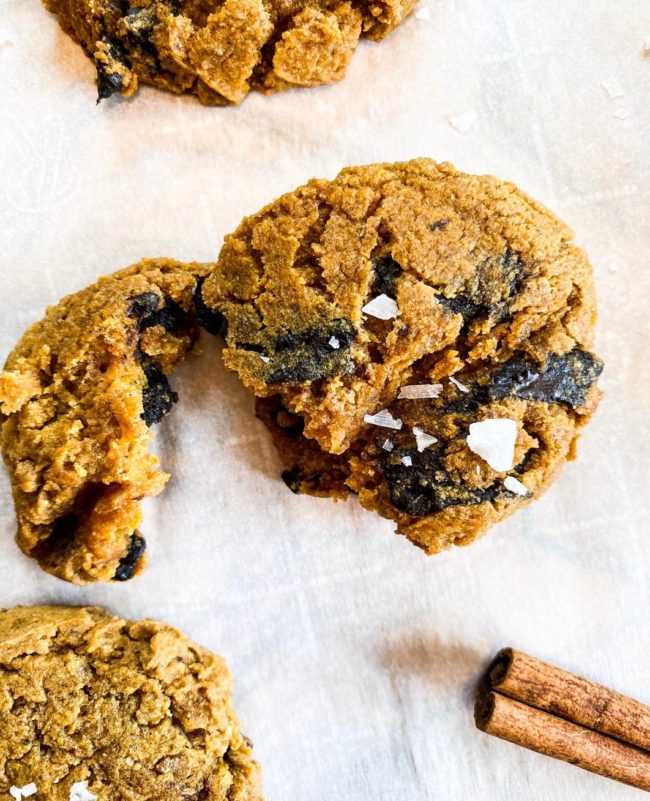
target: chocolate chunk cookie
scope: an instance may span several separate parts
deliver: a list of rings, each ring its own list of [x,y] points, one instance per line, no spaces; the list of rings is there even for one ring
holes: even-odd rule
[[[100,580],[126,581],[142,569],[146,542],[136,530],[141,518],[140,500],[160,492],[169,476],[159,470],[157,459],[148,452],[152,426],[170,411],[177,399],[167,376],[191,350],[197,335],[195,300],[208,267],[197,264],[183,264],[167,259],[148,260],[101,279],[90,287],[63,299],[23,335],[0,374],[0,433],[3,456],[10,472],[18,522],[17,542],[25,553],[37,559],[46,571],[77,584]]]
[[[246,738],[242,735],[231,702],[231,678],[225,662],[166,624],[147,620],[133,623],[110,615],[100,609],[41,606],[0,611],[0,794],[8,799],[10,788],[31,788],[39,800],[66,801],[73,797],[103,801],[177,801],[181,798],[209,801],[262,801],[259,769]]]
[[[247,219],[226,240],[215,269],[202,286],[202,302],[219,317],[227,364],[258,397],[257,412],[270,428],[286,464],[285,481],[293,491],[340,497],[354,491],[364,506],[396,521],[399,530],[428,552],[469,541],[546,488],[566,460],[572,458],[579,429],[594,412],[599,397],[596,382],[603,365],[590,351],[596,319],[591,266],[563,223],[513,185],[488,176],[467,176],[444,164],[419,161],[346,169],[333,181],[314,180]]]
[[[178,93],[193,93],[206,105],[238,104],[252,88],[266,93],[297,86],[312,86],[341,80],[361,36],[379,41],[408,15],[415,0],[206,0],[44,0],[46,7],[57,14],[60,26],[80,44],[96,65],[99,100],[115,94],[132,95],[141,81]]]

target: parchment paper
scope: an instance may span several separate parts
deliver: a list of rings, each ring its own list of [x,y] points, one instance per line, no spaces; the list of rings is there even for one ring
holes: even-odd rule
[[[131,101],[112,100],[96,107],[92,65],[36,0],[2,0],[0,7],[0,189],[1,357],[48,303],[148,254],[210,260],[241,217],[313,176],[333,176],[344,165],[427,155],[472,172],[489,172],[513,180],[568,221],[593,259],[600,299],[599,351],[607,363],[602,407],[582,438],[578,457],[546,496],[472,546],[429,558],[391,531],[391,524],[348,503],[293,496],[278,479],[280,464],[243,388],[221,365],[214,342],[183,366],[173,381],[182,401],[156,432],[156,448],[173,478],[163,495],[147,503],[144,529],[150,545],[150,569],[132,584],[76,588],[44,574],[13,544],[14,516],[5,472],[0,477],[0,605],[45,602],[102,604],[121,616],[164,618],[228,658],[234,674],[237,706],[263,766],[268,801],[512,801],[640,799],[641,793],[482,735],[472,725],[473,680],[496,649],[509,643],[650,703],[649,583],[650,331],[650,59],[643,56],[644,39],[650,39],[650,6],[646,0],[425,0],[431,20],[412,18],[383,44],[360,46],[344,83],[315,90],[249,97],[239,109],[207,109],[192,100],[145,88]]]

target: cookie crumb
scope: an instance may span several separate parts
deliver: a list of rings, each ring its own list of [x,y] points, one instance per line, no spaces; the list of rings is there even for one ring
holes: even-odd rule
[[[422,452],[431,445],[436,443],[439,439],[423,431],[420,427],[414,426],[412,430],[415,437],[417,450]]]
[[[340,342],[338,338],[334,336],[333,336],[329,339],[328,343],[333,349],[338,350],[340,347]]]
[[[440,396],[443,389],[442,384],[423,384],[419,385],[405,385],[399,389],[398,398],[400,400],[409,399],[413,400],[418,399],[434,399]]]
[[[386,409],[384,409],[373,415],[369,414],[364,415],[364,422],[369,424],[396,430],[400,430],[402,427],[402,420],[394,418],[392,414]]]
[[[468,132],[474,125],[477,119],[477,114],[473,111],[469,111],[456,115],[448,115],[448,121],[459,133],[464,134]]]
[[[457,387],[460,392],[464,393],[468,393],[469,389],[463,384],[452,376],[450,376],[449,379],[450,383]]]
[[[645,38],[643,45],[643,54],[646,56],[650,56],[650,35]]]
[[[492,418],[479,422],[470,424],[467,439],[467,444],[470,450],[482,458],[494,471],[503,472],[511,470],[514,465],[514,452],[517,435],[517,422],[507,418]]]
[[[526,487],[523,483],[513,476],[507,476],[504,480],[504,485],[506,489],[513,493],[517,494],[521,496],[525,496],[529,493]]]
[[[362,308],[362,312],[366,314],[382,320],[392,319],[398,316],[399,311],[396,301],[383,293],[370,301]]]
[[[607,93],[610,99],[616,99],[624,96],[625,92],[618,80],[614,78],[603,81],[601,84]]]

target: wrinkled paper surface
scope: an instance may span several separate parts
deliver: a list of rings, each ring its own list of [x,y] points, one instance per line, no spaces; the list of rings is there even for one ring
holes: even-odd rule
[[[164,618],[227,658],[234,673],[237,708],[263,764],[267,801],[529,801],[641,799],[641,793],[476,732],[471,711],[474,679],[498,647],[510,644],[650,702],[649,673],[650,358],[650,58],[643,56],[644,39],[650,39],[650,7],[646,0],[550,0],[425,0],[431,19],[410,19],[383,44],[361,44],[343,84],[267,97],[252,94],[240,108],[202,108],[197,102],[144,87],[132,101],[116,99],[96,107],[92,65],[36,0],[2,0],[0,7],[0,296],[0,355],[4,358],[25,327],[60,297],[146,255],[209,260],[242,217],[313,176],[332,177],[344,165],[428,155],[471,172],[488,172],[512,180],[566,219],[593,260],[600,299],[598,350],[607,362],[602,406],[581,440],[578,456],[546,496],[470,547],[430,558],[390,531],[392,526],[357,505],[291,495],[278,478],[280,465],[248,395],[220,363],[217,345],[210,341],[172,379],[182,401],[157,429],[155,447],[172,478],[164,494],[146,503],[144,529],[150,545],[150,567],[134,583],[76,588],[42,573],[13,543],[14,520],[6,473],[0,476],[0,605],[45,602],[103,605],[122,616]],[[601,83],[618,82],[622,95],[614,99]]]

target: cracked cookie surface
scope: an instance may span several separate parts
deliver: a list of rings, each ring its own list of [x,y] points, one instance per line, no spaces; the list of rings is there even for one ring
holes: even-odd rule
[[[165,258],[148,260],[103,278],[88,288],[67,297],[48,309],[44,318],[27,330],[8,358],[0,378],[0,433],[3,457],[10,473],[18,522],[17,541],[24,553],[37,559],[42,568],[65,580],[80,584],[101,580],[128,580],[144,565],[145,541],[136,529],[141,519],[140,500],[160,492],[168,478],[148,449],[152,434],[151,427],[169,412],[178,398],[166,377],[192,349],[198,332],[194,299],[208,268],[199,264],[183,264]]]
[[[11,786],[37,785],[35,800],[68,801],[71,787],[80,781],[102,801],[262,801],[259,767],[252,757],[250,744],[241,733],[231,702],[231,676],[224,661],[168,625],[150,620],[131,622],[113,616],[97,608],[41,606],[0,610],[0,793],[7,795]]]
[[[470,541],[525,502],[541,494],[574,451],[578,432],[596,408],[601,362],[590,352],[596,316],[591,268],[585,253],[573,244],[571,231],[555,216],[511,184],[489,176],[467,176],[446,165],[423,159],[401,164],[381,164],[343,170],[334,181],[314,180],[245,220],[225,242],[215,268],[202,287],[202,301],[213,311],[226,342],[225,362],[258,397],[257,413],[270,428],[286,465],[285,481],[294,491],[339,497],[356,492],[364,506],[396,521],[398,530],[429,552]],[[496,470],[468,447],[469,425],[494,418],[514,421],[517,433],[510,470]],[[407,387],[439,388],[428,397],[400,397]],[[435,440],[419,450],[413,429]],[[388,415],[388,429],[372,417]],[[518,480],[520,494],[503,483]]]
[[[266,93],[299,86],[308,87],[341,80],[361,36],[379,41],[410,13],[414,0],[119,0],[44,0],[46,7],[57,15],[61,27],[81,44],[96,65],[99,100],[118,92],[127,97],[135,92],[140,81],[178,93],[194,93],[204,105],[238,104],[252,88]]]

